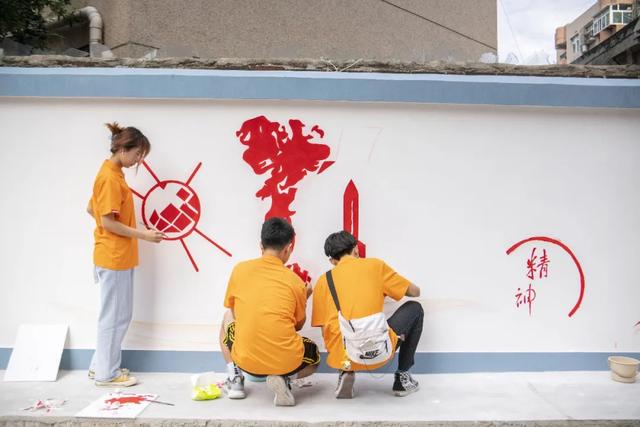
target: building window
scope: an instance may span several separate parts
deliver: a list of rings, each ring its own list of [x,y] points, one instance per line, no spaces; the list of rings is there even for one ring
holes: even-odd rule
[[[602,12],[594,18],[593,25],[593,34],[595,35],[602,31],[610,25],[610,6],[602,10]]]
[[[611,6],[612,14],[611,21],[613,24],[624,25],[630,22],[632,18],[632,9],[631,5],[627,4],[617,4]]]
[[[577,34],[571,38],[572,52],[579,55],[580,54],[581,44],[580,36],[581,35]]]
[[[632,6],[628,4],[617,4],[608,6],[601,11],[594,19],[592,27],[593,29],[593,34],[595,35],[602,31],[611,25],[624,25],[628,23],[632,20]]]

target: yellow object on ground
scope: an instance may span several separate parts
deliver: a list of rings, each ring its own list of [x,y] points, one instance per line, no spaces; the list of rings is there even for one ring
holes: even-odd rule
[[[206,386],[194,386],[192,390],[192,400],[198,401],[211,400],[215,399],[221,396],[221,390],[216,384],[210,384]]]

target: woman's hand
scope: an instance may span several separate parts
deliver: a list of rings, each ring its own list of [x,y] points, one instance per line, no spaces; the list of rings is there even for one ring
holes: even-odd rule
[[[150,228],[143,229],[139,229],[127,226],[116,220],[113,213],[101,217],[101,221],[103,228],[115,234],[126,237],[132,237],[142,239],[146,241],[158,243],[167,237],[164,233]]]
[[[142,239],[151,242],[158,243],[162,241],[163,239],[167,237],[165,234],[159,231],[151,229],[147,229],[142,231]]]

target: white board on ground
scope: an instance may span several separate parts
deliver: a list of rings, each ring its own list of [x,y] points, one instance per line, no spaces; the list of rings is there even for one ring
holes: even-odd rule
[[[33,324],[21,324],[19,328],[4,378],[5,381],[56,381],[62,354],[67,335],[68,325],[58,324],[53,325]]]

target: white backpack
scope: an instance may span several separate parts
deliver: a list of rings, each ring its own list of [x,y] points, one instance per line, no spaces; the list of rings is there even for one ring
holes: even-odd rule
[[[389,334],[389,329],[386,318],[383,312],[379,312],[368,316],[346,320],[342,314],[331,272],[330,270],[326,274],[329,289],[338,312],[339,327],[343,337],[343,343],[347,356],[353,362],[366,365],[373,365],[387,360],[393,355],[394,351]]]

